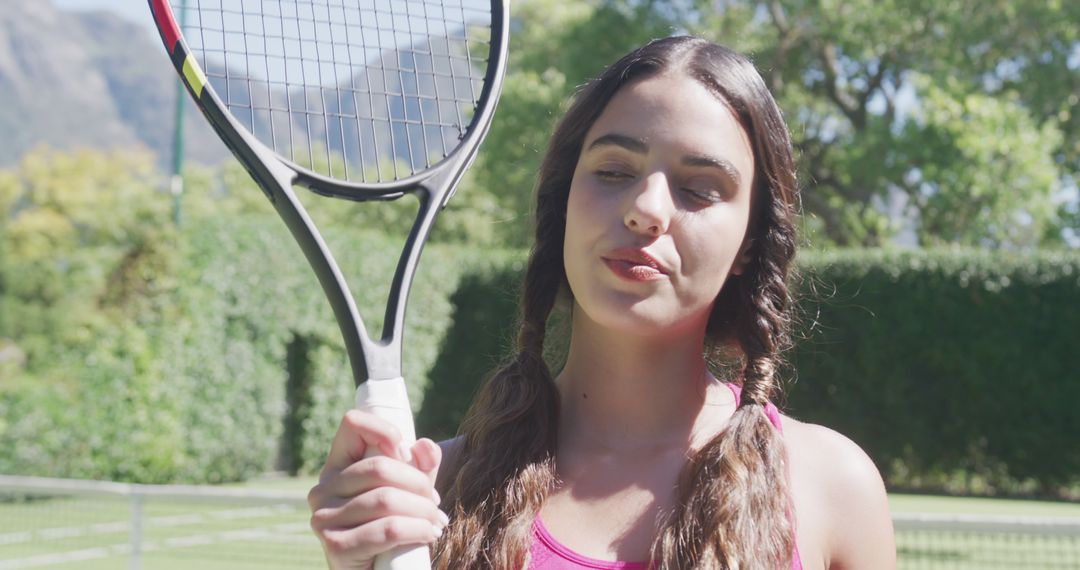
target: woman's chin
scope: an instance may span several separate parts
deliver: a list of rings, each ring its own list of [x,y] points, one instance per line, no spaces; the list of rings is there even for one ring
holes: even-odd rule
[[[590,321],[586,328],[593,334],[616,334],[622,336],[637,337],[645,339],[672,339],[704,330],[708,315],[706,310],[700,315],[679,315],[669,308],[656,306],[647,302],[640,302],[635,304],[587,309],[578,306],[575,312],[575,320],[579,315]]]

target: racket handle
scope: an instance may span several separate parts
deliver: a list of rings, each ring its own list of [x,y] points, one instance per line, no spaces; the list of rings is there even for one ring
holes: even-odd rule
[[[403,443],[411,447],[416,439],[414,425],[405,382],[403,377],[385,380],[370,380],[361,384],[356,391],[356,408],[374,415],[392,423],[401,433]],[[426,545],[401,546],[376,557],[373,570],[430,570],[431,566],[429,550]],[[368,447],[367,457],[379,454],[378,449]]]

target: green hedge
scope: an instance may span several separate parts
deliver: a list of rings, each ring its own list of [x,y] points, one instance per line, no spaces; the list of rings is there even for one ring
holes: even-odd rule
[[[502,358],[511,352],[517,312],[517,292],[520,285],[522,261],[514,261],[508,266],[487,268],[483,271],[470,274],[461,283],[451,298],[453,309],[452,324],[446,332],[439,354],[430,372],[428,389],[417,417],[417,432],[439,440],[453,436],[480,383],[494,369],[499,365]]]
[[[1073,253],[1018,254],[1000,251],[858,251],[811,255],[802,264],[807,274],[799,345],[791,357],[798,379],[789,389],[788,408],[793,415],[838,429],[865,447],[895,486],[963,492],[1050,492],[1080,481],[1080,415],[1076,411],[1080,395],[1080,350],[1080,255]]]
[[[353,401],[350,373],[336,325],[317,282],[279,219],[254,214],[191,219],[181,236],[164,233],[112,258],[114,267],[93,280],[95,312],[69,311],[70,298],[57,308],[22,306],[20,320],[39,312],[70,332],[52,346],[38,337],[33,366],[4,377],[0,387],[0,472],[134,480],[210,482],[240,480],[273,469],[310,472],[319,466],[342,413]],[[789,356],[798,379],[790,385],[784,407],[796,417],[834,427],[867,448],[893,486],[975,492],[1050,492],[1080,482],[1080,416],[1074,409],[1080,398],[1080,351],[1073,349],[1080,332],[1080,255],[1061,253],[1018,254],[971,251],[861,251],[803,255],[801,259],[799,342]],[[523,262],[522,252],[494,252],[437,244],[428,246],[415,283],[407,317],[404,366],[422,434],[441,438],[452,434],[479,382],[507,352],[516,316],[516,292]],[[377,233],[331,231],[328,235],[372,330],[381,325],[382,307],[400,244]]]
[[[862,445],[882,469],[891,487],[970,493],[1060,493],[1080,483],[1080,415],[1075,410],[1080,398],[1080,352],[1074,348],[1080,337],[1080,253],[1021,254],[996,251],[859,251],[804,254],[799,261],[797,346],[789,356],[784,409],[796,418],[833,427]],[[516,287],[519,272],[511,270],[468,278],[454,295],[456,322],[432,373],[432,383],[420,421],[426,432],[441,436],[451,434],[479,380],[496,363],[512,332],[514,302],[505,295]]]
[[[153,302],[125,310],[93,311],[80,341],[57,343],[54,361],[38,364],[0,382],[0,472],[124,480],[214,482],[244,479],[276,468],[308,472],[319,465],[343,411],[352,405],[353,386],[338,328],[317,281],[281,222],[274,217],[250,215],[192,220],[179,237],[147,254],[156,268],[160,257],[179,257],[170,275],[145,275],[149,279],[171,278],[171,285]],[[416,410],[422,406],[427,377],[453,318],[450,300],[461,278],[516,255],[431,245],[417,274],[407,316],[403,366]],[[381,327],[386,294],[401,244],[377,233],[329,231],[327,236],[350,282],[370,331]],[[287,398],[286,389],[299,373],[310,377],[299,398]],[[56,328],[76,325],[45,302],[38,308],[58,321]]]

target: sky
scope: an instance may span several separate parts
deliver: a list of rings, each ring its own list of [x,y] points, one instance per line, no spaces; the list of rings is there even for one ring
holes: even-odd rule
[[[106,9],[133,21],[145,24],[148,33],[155,31],[150,15],[149,6],[147,0],[51,0],[54,5],[64,10],[95,10]]]
[[[52,0],[54,5],[64,9],[85,10],[107,9],[127,17],[133,20],[140,21],[148,18],[149,9],[147,0]]]

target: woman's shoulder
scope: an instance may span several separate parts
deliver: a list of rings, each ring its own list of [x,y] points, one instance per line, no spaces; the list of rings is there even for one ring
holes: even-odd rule
[[[458,436],[438,442],[438,445],[443,452],[443,461],[456,457],[464,441],[464,436]]]
[[[884,487],[877,467],[861,447],[843,434],[824,426],[800,421],[785,415],[780,415],[791,468],[810,467],[806,472],[792,473],[792,475],[819,477],[824,482],[843,488],[853,484],[868,491],[879,491],[884,495]]]
[[[459,465],[460,454],[464,443],[464,436],[457,436],[437,443],[442,452],[442,456],[436,482],[436,487],[441,493],[454,478]]]
[[[812,533],[821,546],[825,567],[860,568],[893,568],[895,564],[895,547],[886,491],[879,471],[868,455],[852,440],[832,429],[782,416],[793,498],[795,502],[799,532]]]

